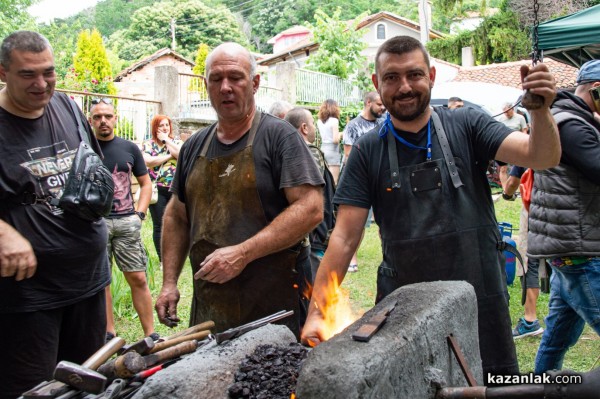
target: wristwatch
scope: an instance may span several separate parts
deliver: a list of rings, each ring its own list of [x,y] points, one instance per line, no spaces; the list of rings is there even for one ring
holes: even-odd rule
[[[515,193],[511,195],[506,194],[503,190],[502,194],[502,198],[505,200],[509,201],[513,201],[515,200],[517,196],[516,193]]]
[[[135,211],[135,213],[142,221],[146,219],[146,213],[139,211]]]

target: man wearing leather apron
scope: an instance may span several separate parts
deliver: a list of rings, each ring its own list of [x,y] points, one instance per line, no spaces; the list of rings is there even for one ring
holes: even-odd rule
[[[282,310],[298,311],[303,282],[311,280],[297,264],[304,259],[310,274],[309,247],[301,245],[305,236],[323,219],[322,187],[324,182],[310,153],[293,127],[286,122],[256,109],[254,95],[259,87],[260,77],[256,72],[256,62],[250,53],[239,44],[226,43],[219,46],[207,57],[205,82],[211,102],[218,116],[217,123],[199,132],[186,141],[181,149],[176,173],[171,190],[175,193],[165,211],[163,233],[168,239],[162,241],[163,265],[163,286],[156,303],[159,320],[170,327],[176,325],[178,296],[177,281],[188,253],[194,275],[194,295],[191,312],[190,326],[210,319],[215,322],[217,332],[245,324]],[[301,320],[292,316],[282,321],[299,337]]]
[[[379,49],[375,58],[376,70],[373,81],[389,114],[385,122],[359,139],[354,146],[334,199],[339,205],[336,226],[316,278],[307,320],[302,333],[302,341],[318,344],[322,339],[323,317],[319,310],[325,303],[324,288],[334,273],[340,282],[345,274],[345,269],[359,241],[369,207],[373,207],[375,219],[381,231],[383,258],[377,277],[377,301],[401,286],[414,283],[442,280],[465,280],[474,286],[478,302],[480,349],[484,374],[518,374],[516,353],[511,333],[503,255],[499,247],[502,240],[498,229],[485,169],[490,159],[542,169],[556,165],[560,157],[560,145],[556,126],[548,109],[556,94],[554,79],[543,63],[531,68],[522,67],[523,87],[540,96],[544,103],[540,109],[532,110],[532,135],[515,132],[480,111],[468,107],[454,110],[430,108],[429,104],[436,75],[435,67],[430,66],[427,52],[418,40],[403,35],[388,40]]]

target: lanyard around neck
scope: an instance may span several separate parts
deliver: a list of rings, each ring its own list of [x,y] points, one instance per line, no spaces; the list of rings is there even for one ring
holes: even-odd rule
[[[427,127],[427,143],[426,147],[418,146],[413,144],[409,142],[405,139],[400,136],[393,125],[389,112],[386,119],[381,128],[379,132],[379,136],[384,137],[390,130],[398,141],[407,147],[412,149],[425,150],[427,155],[426,156],[427,161],[431,161],[432,157],[431,130],[431,119],[428,120]]]

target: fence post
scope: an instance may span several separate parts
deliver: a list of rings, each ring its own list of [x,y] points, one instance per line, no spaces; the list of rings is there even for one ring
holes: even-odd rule
[[[297,97],[296,92],[296,68],[295,63],[291,62],[284,62],[276,65],[276,88],[282,91],[282,100],[287,101],[292,104],[296,104]]]
[[[154,98],[161,103],[159,112],[172,118],[175,118],[179,116],[179,98],[178,94],[179,88],[179,81],[178,72],[176,68],[172,66],[157,66],[155,69],[155,73],[154,77],[155,81],[154,90]]]

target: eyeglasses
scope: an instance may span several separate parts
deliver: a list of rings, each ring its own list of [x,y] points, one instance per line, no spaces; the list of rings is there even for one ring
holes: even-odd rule
[[[91,100],[91,104],[94,105],[96,105],[102,102],[109,105],[112,105],[112,99],[110,98],[95,98]]]

